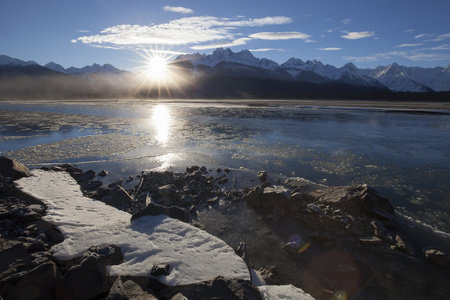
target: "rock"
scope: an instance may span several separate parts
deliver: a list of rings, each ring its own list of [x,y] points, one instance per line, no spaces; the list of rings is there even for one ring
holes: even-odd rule
[[[151,275],[154,276],[158,276],[163,275],[165,276],[170,275],[170,264],[154,264],[151,270]]]
[[[263,190],[262,197],[261,202],[262,200],[262,207],[266,209],[272,210],[275,206],[288,207],[290,203],[290,192],[286,189],[283,187],[279,186],[276,186],[272,187],[267,187]]]
[[[387,198],[381,196],[372,188],[366,185],[356,185],[352,186],[331,187],[315,191],[308,194],[308,196],[312,201],[309,202],[317,201],[326,204],[332,205],[338,208],[352,208],[363,212],[370,217],[373,217],[381,219],[393,220],[395,217],[395,213],[394,209]]]
[[[268,176],[267,172],[265,171],[259,171],[257,175],[257,177],[261,182],[265,182],[267,180]]]
[[[81,190],[86,191],[91,191],[95,190],[101,186],[102,186],[103,183],[101,181],[97,180],[86,180],[82,182],[80,182],[80,186]]]
[[[39,219],[40,217],[38,214],[26,207],[24,208],[17,208],[11,211],[10,213],[13,219],[18,221],[25,222],[30,222],[34,220]]]
[[[157,204],[153,203],[149,203],[146,207],[132,215],[131,222],[139,218],[147,215],[156,216],[162,214],[166,215],[172,218],[180,220],[180,221],[188,223],[190,219],[190,215],[188,211],[184,208],[179,207],[175,206],[167,207]]]
[[[127,191],[126,191],[119,185],[117,185],[105,196],[101,199],[104,202],[109,205],[115,206],[119,206],[125,204],[130,204],[133,202],[133,198],[129,195]]]
[[[255,188],[251,190],[243,195],[243,200],[254,206],[261,207],[262,207],[262,199],[263,189],[259,187],[255,187]]]
[[[401,235],[396,235],[395,239],[395,243],[393,247],[392,245],[392,248],[402,251],[408,254],[413,255],[414,253],[414,251],[411,245],[405,242],[400,236]]]
[[[175,299],[183,299],[182,297],[189,299],[203,300],[218,299],[251,300],[262,300],[262,297],[258,289],[249,281],[238,279],[228,279],[220,276],[210,280],[198,283],[187,285],[172,287],[170,287],[161,292],[160,299],[172,299],[176,296],[179,297]]]
[[[425,250],[424,253],[425,257],[431,262],[440,266],[442,266],[446,267],[450,266],[450,261],[446,254],[437,249],[427,249],[429,250]]]
[[[308,185],[308,181],[303,178],[297,177],[290,177],[285,179],[285,185],[289,186],[296,189],[301,190],[305,189]]]
[[[99,176],[103,177],[107,175],[108,175],[108,171],[104,170],[103,170],[99,172],[98,175]]]
[[[12,180],[16,180],[21,178],[30,176],[28,168],[19,162],[13,159],[11,159],[5,156],[0,156],[0,175],[4,177],[8,177],[14,179]]]
[[[158,194],[162,197],[170,197],[168,198],[176,197],[177,193],[177,188],[176,186],[172,184],[167,184],[169,185],[160,186],[158,189]]]
[[[271,267],[268,269],[260,268],[258,271],[264,281],[269,285],[279,285],[280,283],[278,279],[274,273],[276,269],[276,267]]]
[[[362,245],[373,246],[381,245],[384,242],[381,239],[375,236],[370,236],[372,237],[361,237],[360,236],[359,241]]]
[[[123,182],[123,179],[118,180],[120,181],[114,182],[109,184],[108,187],[109,188],[113,189],[114,188],[117,186],[122,186]]]
[[[238,246],[235,249],[235,253],[244,260],[247,265],[248,267],[249,265],[249,260],[247,247],[245,243],[244,242],[240,242]]]
[[[60,272],[55,263],[51,262],[46,262],[33,269],[24,276],[22,278],[12,289],[6,298],[6,300],[13,299],[22,299],[26,300],[35,299],[54,299],[55,295],[55,289],[62,277]]]
[[[192,173],[199,170],[201,168],[198,166],[190,166],[192,167],[187,167],[186,170],[187,173]]]
[[[309,203],[308,205],[307,203],[307,207],[311,212],[319,214],[322,212],[322,208],[317,205],[313,203]]]
[[[47,250],[46,249],[45,244],[41,241],[37,241],[35,242],[30,244],[25,247],[26,250],[31,253],[39,252]]]
[[[78,183],[80,183],[84,181],[93,179],[96,175],[96,174],[93,170],[89,170],[75,178]]]
[[[83,254],[76,264],[69,269],[65,274],[56,289],[56,299],[63,299],[67,300],[74,299],[94,299],[106,294],[109,290],[109,285],[106,273],[106,265],[109,264],[120,263],[123,259],[122,253],[120,252],[120,248],[113,246],[97,246],[89,248],[87,252]]]

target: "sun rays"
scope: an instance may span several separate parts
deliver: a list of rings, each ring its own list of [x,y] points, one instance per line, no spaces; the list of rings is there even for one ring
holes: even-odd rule
[[[136,52],[143,58],[139,62],[141,66],[137,70],[139,83],[135,92],[135,95],[150,98],[176,98],[184,95],[183,88],[184,85],[189,84],[189,78],[186,77],[186,72],[175,63],[174,62],[175,56],[180,54],[162,48],[154,47],[142,52]]]

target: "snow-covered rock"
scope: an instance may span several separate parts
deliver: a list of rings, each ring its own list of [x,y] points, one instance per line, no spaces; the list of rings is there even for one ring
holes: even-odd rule
[[[151,216],[142,217],[130,223],[130,214],[116,209],[101,202],[83,196],[77,183],[68,173],[34,170],[31,176],[17,181],[18,186],[25,192],[43,201],[48,207],[47,214],[43,219],[58,226],[65,237],[65,241],[50,248],[53,255],[62,260],[70,259],[81,255],[92,245],[104,245],[113,244],[121,247],[124,257],[124,262],[119,265],[109,266],[108,271],[112,275],[149,276],[153,265],[157,263],[163,263],[170,264],[170,275],[157,277],[162,283],[172,286],[187,284],[203,281],[219,276],[241,279],[250,280],[249,272],[246,264],[240,257],[236,255],[233,249],[221,240],[195,227],[180,221],[161,215],[155,217]]]

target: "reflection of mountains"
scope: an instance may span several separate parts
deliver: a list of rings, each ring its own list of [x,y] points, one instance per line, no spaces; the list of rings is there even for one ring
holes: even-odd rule
[[[230,62],[223,62],[213,67],[205,66],[195,66],[189,61],[177,61],[169,65],[174,75],[172,79],[158,84],[139,74],[124,72],[109,73],[109,72],[70,75],[54,71],[39,65],[6,65],[0,66],[0,99],[78,99],[111,98],[165,98],[188,99],[218,99],[222,98],[235,99],[313,99],[321,98],[332,99],[360,99],[449,100],[450,92],[408,93],[393,92],[381,85],[375,86],[369,86],[345,77],[338,80],[331,80],[320,76],[313,72],[305,71],[293,78],[286,70],[281,69],[271,70]]]

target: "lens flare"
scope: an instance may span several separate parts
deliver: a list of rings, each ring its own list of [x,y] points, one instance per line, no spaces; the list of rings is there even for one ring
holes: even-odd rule
[[[164,57],[160,56],[154,56],[150,58],[149,59],[149,60],[146,67],[145,75],[149,77],[149,79],[159,81],[165,80],[167,78],[169,70],[168,69],[168,63],[166,59]]]

